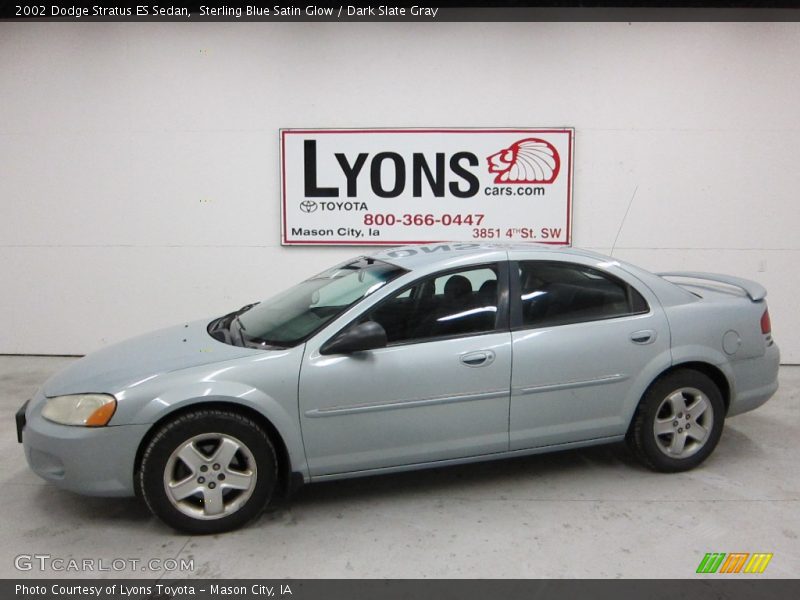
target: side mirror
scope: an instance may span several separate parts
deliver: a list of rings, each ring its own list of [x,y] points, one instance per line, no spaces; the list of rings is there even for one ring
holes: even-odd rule
[[[320,353],[324,355],[333,354],[346,354],[384,347],[388,344],[386,331],[379,323],[372,321],[367,321],[362,323],[352,326],[324,344],[320,349]]]

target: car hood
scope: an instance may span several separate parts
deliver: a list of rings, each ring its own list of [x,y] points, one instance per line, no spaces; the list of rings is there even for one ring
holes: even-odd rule
[[[208,321],[203,320],[163,329],[115,344],[85,356],[54,376],[46,382],[43,389],[44,395],[49,396],[82,393],[116,393],[144,379],[150,379],[167,372],[258,354],[263,351],[224,344],[209,336],[206,328]]]

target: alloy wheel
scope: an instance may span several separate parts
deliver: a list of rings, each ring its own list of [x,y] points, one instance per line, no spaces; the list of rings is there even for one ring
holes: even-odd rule
[[[182,513],[193,518],[206,520],[223,518],[236,512],[246,503],[255,489],[257,477],[256,462],[252,452],[243,442],[232,436],[220,433],[207,433],[192,437],[173,451],[166,464],[164,472],[164,485],[168,499]]]
[[[653,429],[657,447],[666,455],[672,458],[683,459],[694,455],[704,446],[712,431],[714,420],[714,412],[708,397],[699,389],[692,387],[684,387],[674,391],[666,396],[657,409]]]

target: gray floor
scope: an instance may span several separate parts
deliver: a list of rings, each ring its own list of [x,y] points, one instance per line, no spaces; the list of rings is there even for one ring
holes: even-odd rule
[[[40,480],[28,470],[14,433],[13,412],[49,375],[75,359],[66,358],[0,357],[0,451],[2,510],[0,521],[0,576],[77,577],[86,574],[54,571],[20,573],[13,565],[19,554],[47,554],[54,558],[110,559],[192,559],[195,569],[169,577],[430,577],[508,578],[567,577],[691,577],[705,552],[774,552],[774,557],[762,577],[796,577],[800,570],[800,367],[782,368],[780,392],[763,409],[729,420],[717,451],[699,470],[670,476],[651,473],[635,464],[620,445],[469,466],[306,486],[288,507],[278,508],[241,531],[220,536],[194,537],[176,534],[156,521],[137,500],[84,498],[60,491]],[[94,574],[102,577],[121,576],[146,577],[163,576],[165,571],[146,572],[138,569]]]

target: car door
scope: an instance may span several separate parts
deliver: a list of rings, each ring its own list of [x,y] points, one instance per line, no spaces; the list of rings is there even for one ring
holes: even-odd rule
[[[511,336],[508,323],[508,268],[505,262],[458,268],[419,279],[366,311],[352,324],[372,320],[384,326],[389,341],[387,347],[349,354],[322,354],[319,349],[337,333],[319,336],[309,342],[301,369],[299,389],[300,416],[305,449],[311,477],[458,458],[507,451],[511,360]]]
[[[660,370],[669,365],[669,333],[667,321],[654,295],[637,280],[612,264],[580,258],[575,262],[560,260],[526,260],[526,254],[509,255],[520,260],[512,265],[512,293],[513,366],[510,424],[510,448],[514,450],[617,436],[625,433],[631,414],[645,388]]]

